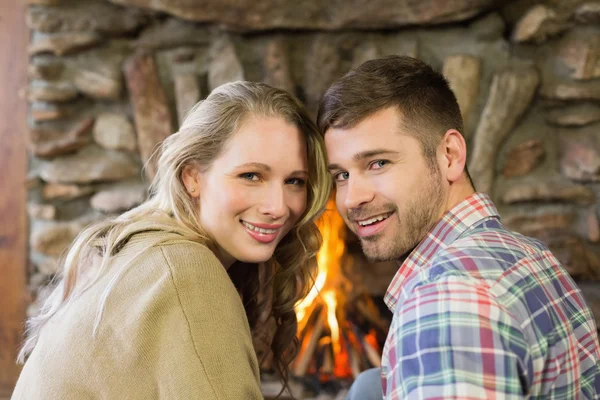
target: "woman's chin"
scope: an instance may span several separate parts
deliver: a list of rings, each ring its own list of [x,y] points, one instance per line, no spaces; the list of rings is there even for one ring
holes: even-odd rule
[[[268,261],[273,255],[275,249],[261,249],[261,251],[256,251],[249,250],[240,252],[239,256],[237,260],[246,263],[260,263]]]

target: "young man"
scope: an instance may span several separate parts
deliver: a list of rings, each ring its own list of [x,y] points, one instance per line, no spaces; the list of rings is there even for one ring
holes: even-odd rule
[[[487,195],[475,191],[466,167],[466,146],[462,135],[463,125],[458,104],[445,79],[429,66],[414,58],[393,56],[366,62],[343,77],[328,90],[321,102],[318,117],[319,126],[324,135],[330,162],[329,169],[335,180],[337,206],[347,225],[360,239],[364,253],[372,261],[398,259],[401,265],[386,294],[385,301],[393,313],[393,320],[383,352],[381,376],[383,395],[386,399],[424,399],[437,398],[470,399],[538,397],[569,399],[598,398],[600,391],[600,353],[595,322],[578,288],[559,262],[541,242],[506,230],[501,223],[495,206]],[[367,398],[363,388],[352,388],[361,399]]]

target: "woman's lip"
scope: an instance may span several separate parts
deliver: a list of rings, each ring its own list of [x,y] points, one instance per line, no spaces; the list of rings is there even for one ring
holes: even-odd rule
[[[277,231],[273,233],[261,233],[247,227],[246,225],[242,224],[245,230],[251,237],[259,242],[267,244],[272,242],[276,240],[278,236],[279,232],[280,231]],[[263,229],[269,229],[267,228],[260,228]]]
[[[282,227],[284,225],[282,224],[273,224],[257,223],[244,220],[241,220],[255,227],[263,229],[278,229]]]

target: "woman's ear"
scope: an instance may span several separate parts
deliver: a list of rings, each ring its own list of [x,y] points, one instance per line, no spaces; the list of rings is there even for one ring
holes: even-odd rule
[[[200,173],[197,168],[190,165],[186,165],[182,171],[182,180],[188,194],[192,197],[196,198],[200,196],[200,189],[199,191],[200,183]]]

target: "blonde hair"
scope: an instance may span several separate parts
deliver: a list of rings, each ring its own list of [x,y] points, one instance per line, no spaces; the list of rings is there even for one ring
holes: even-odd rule
[[[27,323],[27,337],[19,353],[18,361],[23,362],[36,345],[41,329],[53,315],[65,308],[69,302],[93,284],[109,261],[126,243],[134,233],[149,229],[173,232],[214,249],[214,244],[199,223],[198,203],[186,192],[181,176],[183,168],[188,165],[206,169],[219,156],[225,144],[248,116],[279,117],[298,127],[306,141],[309,175],[307,182],[307,207],[299,221],[278,245],[271,259],[266,261],[269,281],[273,288],[272,305],[257,301],[258,290],[258,268],[253,268],[252,277],[245,276],[242,283],[231,275],[235,285],[242,294],[251,327],[255,329],[260,322],[257,316],[270,308],[277,325],[271,348],[277,369],[286,384],[288,367],[297,351],[295,303],[306,295],[312,285],[316,264],[316,255],[321,243],[321,237],[314,220],[322,213],[328,198],[331,184],[327,168],[323,138],[300,102],[287,92],[261,83],[235,82],[220,86],[190,111],[177,132],[165,139],[157,152],[157,173],[151,185],[149,199],[141,205],[119,216],[88,227],[78,235],[64,258],[60,280],[41,308],[39,315],[29,319]],[[105,290],[95,321],[94,332],[101,320],[106,299],[126,269],[135,259],[135,255],[116,275]],[[100,251],[101,261],[96,271],[91,266],[91,258]],[[146,249],[161,243],[154,242],[147,244]]]

